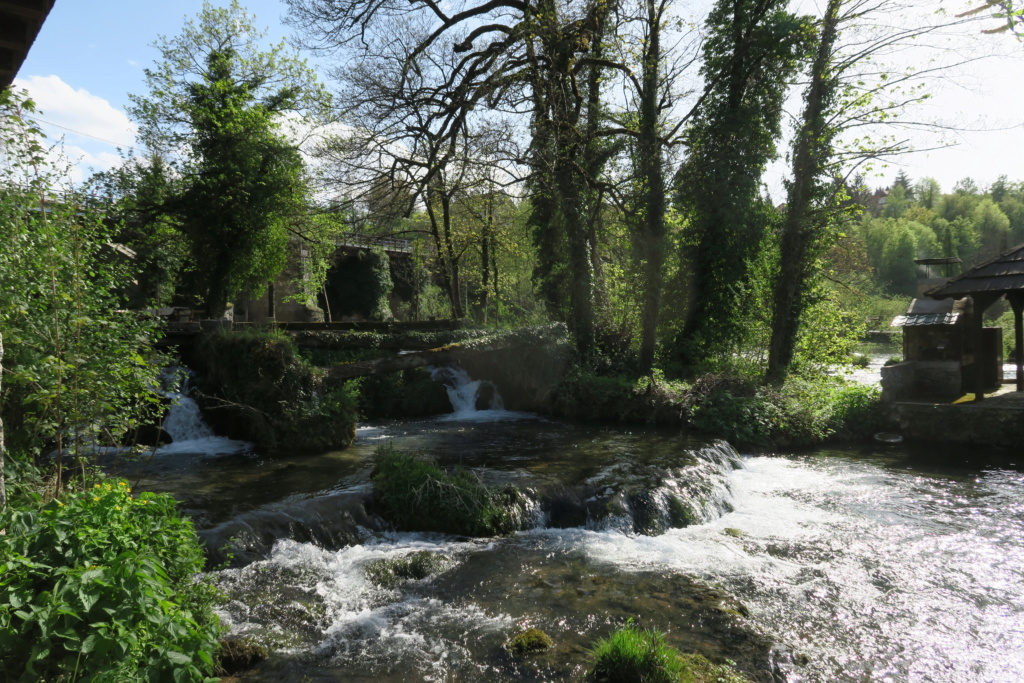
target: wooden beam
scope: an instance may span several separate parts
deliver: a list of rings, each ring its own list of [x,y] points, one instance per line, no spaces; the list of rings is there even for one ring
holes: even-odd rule
[[[984,372],[985,366],[984,360],[987,354],[983,353],[984,346],[983,331],[984,325],[983,312],[1002,296],[1002,292],[994,294],[990,293],[979,293],[972,295],[973,303],[971,324],[974,347],[974,374],[975,402],[984,400],[985,380]]]
[[[1017,291],[1006,294],[1014,313],[1015,352],[1016,374],[1016,392],[1024,392],[1024,292]]]

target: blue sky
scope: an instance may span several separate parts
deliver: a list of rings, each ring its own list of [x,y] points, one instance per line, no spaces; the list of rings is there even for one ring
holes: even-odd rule
[[[75,180],[86,176],[89,168],[105,169],[118,162],[118,147],[129,147],[134,141],[134,128],[124,113],[129,93],[144,93],[143,69],[159,57],[150,45],[158,35],[177,35],[186,17],[196,16],[203,0],[180,0],[171,2],[58,0],[19,73],[16,84],[27,89],[43,111],[42,119],[57,125],[44,127],[51,138],[63,137],[67,156],[76,163]],[[943,120],[961,127],[995,129],[984,132],[949,132],[945,140],[957,144],[952,148],[908,155],[868,180],[873,185],[886,185],[901,167],[913,178],[934,176],[948,192],[959,178],[970,175],[983,187],[1004,173],[1012,179],[1024,181],[1024,47],[1003,35],[964,45],[963,50],[994,47],[1009,55],[966,67],[929,86],[936,95],[919,113],[924,117]],[[291,30],[280,21],[287,8],[278,0],[243,0],[242,4],[257,17],[257,25],[268,28],[268,37],[275,41],[290,35]],[[775,164],[766,178],[770,187],[779,188],[785,165]],[[914,140],[917,147],[931,147],[938,141],[934,134]]]

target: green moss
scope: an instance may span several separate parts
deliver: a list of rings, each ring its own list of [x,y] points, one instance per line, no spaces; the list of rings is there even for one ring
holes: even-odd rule
[[[346,447],[352,442],[357,416],[356,400],[359,385],[357,381],[333,386],[324,383],[321,371],[311,366],[300,357],[293,342],[282,334],[270,332],[236,332],[204,335],[190,362],[201,374],[201,394],[199,398],[207,418],[218,433],[255,443],[263,450],[314,451]]]
[[[257,664],[267,658],[268,654],[266,648],[247,638],[222,639],[219,644],[219,649],[216,655],[216,673],[220,676],[226,676],[240,673],[250,670]]]
[[[745,534],[741,530],[734,528],[724,528],[723,532],[728,535],[737,538],[742,538]]]
[[[597,642],[591,652],[594,663],[590,671],[590,679],[608,683],[748,683],[748,679],[727,664],[715,665],[699,654],[683,654],[666,643],[664,635],[652,630],[639,629],[630,623],[603,639]]]
[[[390,560],[377,560],[368,564],[365,570],[367,578],[376,585],[386,588],[394,588],[406,581],[413,580],[421,580],[433,575],[441,573],[449,568],[452,564],[451,560],[445,556],[427,551],[412,553],[409,557]]]
[[[668,497],[668,506],[670,522],[673,528],[684,528],[693,524],[697,521],[694,516],[690,508],[677,496],[673,495]]]
[[[523,527],[526,499],[519,490],[511,486],[496,488],[485,485],[470,471],[459,469],[449,474],[427,460],[387,447],[380,447],[375,456],[375,465],[372,475],[375,502],[383,516],[401,529],[415,531],[434,531],[470,536],[492,536],[510,534]]]
[[[549,649],[553,646],[553,640],[544,632],[537,628],[530,628],[513,636],[506,642],[505,647],[509,652],[518,655],[523,655],[543,651]]]

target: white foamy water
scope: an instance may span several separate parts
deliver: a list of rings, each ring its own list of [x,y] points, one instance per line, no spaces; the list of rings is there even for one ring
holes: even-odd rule
[[[489,614],[473,603],[457,604],[410,592],[408,583],[401,588],[380,588],[366,577],[366,566],[375,561],[402,559],[422,550],[454,558],[489,549],[489,544],[454,542],[440,535],[405,533],[389,534],[369,544],[348,547],[338,551],[326,551],[315,546],[286,540],[276,543],[269,558],[240,569],[220,571],[217,584],[232,598],[218,613],[233,635],[249,635],[272,643],[287,630],[290,642],[276,642],[279,649],[308,654],[317,661],[330,661],[332,667],[352,667],[357,670],[373,670],[383,665],[413,670],[417,680],[446,680],[452,668],[479,670],[461,641],[479,634],[491,635],[509,630],[514,620],[503,614]],[[272,583],[277,594],[273,604],[254,604],[250,597],[254,585]]]
[[[161,447],[156,451],[158,455],[189,454],[196,454],[212,456],[240,453],[251,449],[252,445],[248,442],[233,440],[226,437],[215,435],[212,429],[205,423],[199,406],[189,395],[188,375],[172,369],[170,381],[180,387],[176,390],[170,390],[165,393],[171,400],[171,405],[164,420],[163,428],[172,438],[172,443]],[[177,377],[172,376],[177,373]]]
[[[791,681],[932,681],[945,683],[1018,682],[1024,678],[1024,477],[1018,472],[994,472],[966,481],[888,472],[870,465],[832,459],[810,462],[756,457],[734,475],[734,511],[708,524],[671,531],[659,537],[628,537],[612,533],[580,530],[538,531],[563,551],[583,550],[594,559],[614,564],[627,571],[663,569],[694,575],[732,590],[751,608],[753,622],[794,653],[808,657],[808,665],[791,671]],[[739,539],[726,529],[739,530]]]

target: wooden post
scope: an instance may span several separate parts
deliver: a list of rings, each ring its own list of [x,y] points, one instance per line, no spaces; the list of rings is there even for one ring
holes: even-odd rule
[[[985,379],[984,356],[988,355],[983,353],[984,346],[983,331],[984,324],[983,319],[983,312],[1002,294],[982,293],[976,293],[972,295],[973,302],[972,319],[971,323],[973,332],[974,350],[974,373],[975,401],[982,401],[984,397]]]
[[[1016,392],[1024,392],[1024,292],[1020,291],[1015,291],[1007,295],[1014,313],[1015,351],[1016,375]]]

